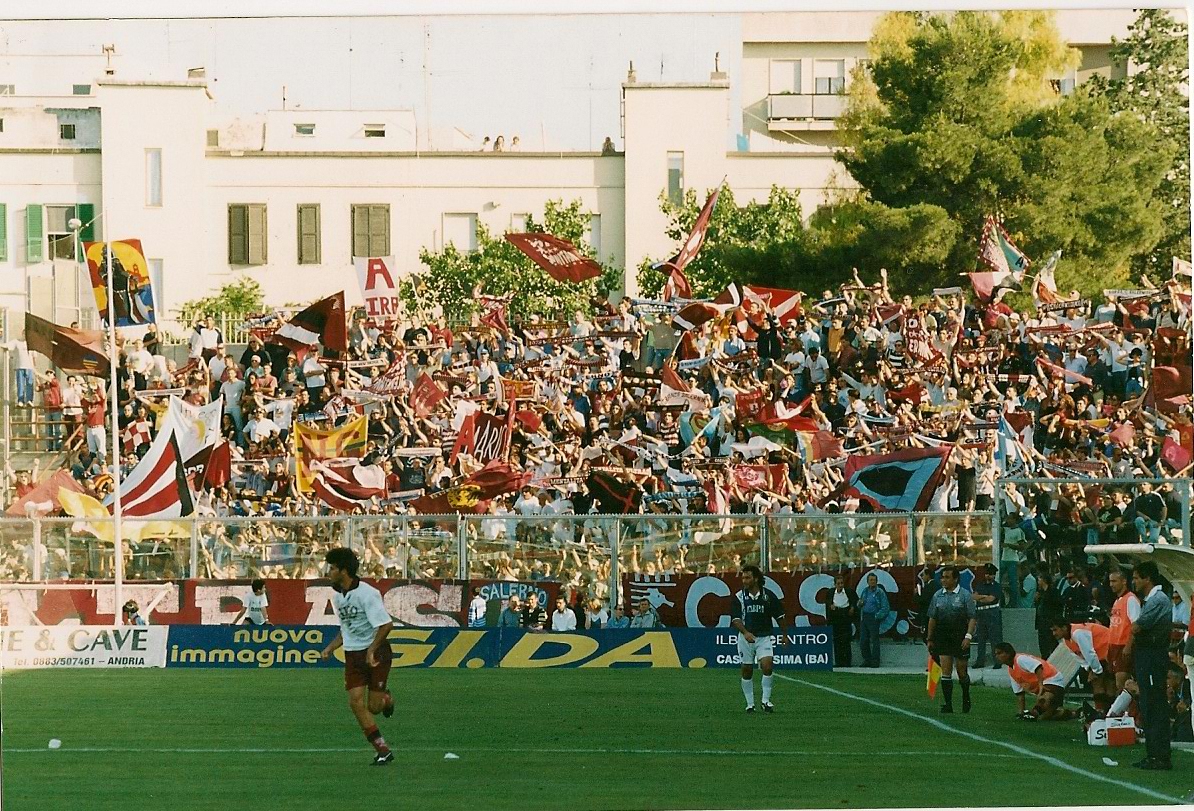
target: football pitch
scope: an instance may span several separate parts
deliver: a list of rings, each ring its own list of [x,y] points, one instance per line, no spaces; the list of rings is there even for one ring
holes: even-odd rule
[[[942,717],[924,693],[923,677],[795,672],[776,679],[775,715],[746,715],[736,670],[411,670],[390,675],[398,712],[379,725],[398,758],[385,768],[369,767],[372,752],[348,711],[339,670],[163,670],[10,672],[3,676],[2,798],[5,811],[45,809],[319,809],[622,809],[1165,804],[1181,802],[1194,790],[1194,753],[1174,751],[1174,772],[1142,772],[1129,766],[1144,750],[1087,747],[1079,724],[1024,723],[1014,720],[1014,699],[1008,690],[976,687],[974,712]]]

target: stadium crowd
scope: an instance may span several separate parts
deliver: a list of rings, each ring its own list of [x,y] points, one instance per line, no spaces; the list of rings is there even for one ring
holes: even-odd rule
[[[364,569],[379,573],[453,574],[454,540],[424,512],[477,513],[469,525],[470,549],[495,578],[601,582],[608,571],[608,522],[551,518],[609,512],[638,514],[620,543],[635,554],[621,565],[648,574],[733,568],[759,549],[754,527],[713,520],[687,522],[676,517],[734,513],[774,516],[773,563],[782,567],[905,562],[909,540],[883,515],[884,504],[845,484],[848,463],[909,449],[946,449],[939,485],[918,497],[921,510],[958,513],[957,519],[915,530],[926,562],[980,562],[990,534],[966,513],[999,506],[1004,525],[1000,572],[1009,605],[1026,601],[1039,565],[1057,574],[1089,543],[1144,539],[1179,543],[1190,479],[1109,487],[1043,483],[1025,487],[999,481],[1005,476],[1167,478],[1187,474],[1194,444],[1190,399],[1159,378],[1190,364],[1191,331],[1188,276],[1137,291],[1109,291],[1101,303],[1061,294],[1014,311],[998,294],[985,304],[958,287],[934,291],[919,301],[891,296],[885,274],[868,286],[855,274],[851,281],[818,297],[734,285],[701,323],[693,324],[686,301],[602,300],[564,320],[507,322],[477,313],[465,324],[423,310],[380,324],[356,310],[347,320],[347,351],[294,350],[257,333],[235,354],[209,316],[194,325],[185,362],[170,361],[155,329],[120,344],[118,403],[121,473],[130,474],[160,428],[170,392],[196,407],[223,398],[221,431],[230,452],[229,475],[197,475],[196,512],[216,520],[200,530],[205,576],[303,576],[340,537],[310,524],[252,522],[254,516],[314,516],[347,512],[364,518]],[[101,498],[112,489],[103,380],[50,371],[36,385],[53,443],[66,442],[64,466],[86,492]],[[367,417],[366,440],[355,456],[384,477],[382,491],[344,511],[299,485],[293,433],[299,424],[328,429]],[[489,460],[508,464],[506,482],[521,485],[484,499],[463,491]],[[460,445],[463,428],[488,416],[505,429],[488,460],[477,443]],[[35,485],[23,471],[14,485],[18,499]]]

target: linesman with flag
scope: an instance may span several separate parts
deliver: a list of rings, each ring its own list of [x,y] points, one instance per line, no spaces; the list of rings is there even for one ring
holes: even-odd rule
[[[944,568],[941,575],[942,588],[933,595],[928,611],[928,644],[930,654],[940,659],[942,674],[940,685],[943,696],[942,713],[953,713],[953,674],[956,670],[963,697],[962,711],[967,714],[971,708],[970,681],[968,675],[969,648],[976,628],[976,604],[972,593],[960,587],[958,567],[951,565]]]

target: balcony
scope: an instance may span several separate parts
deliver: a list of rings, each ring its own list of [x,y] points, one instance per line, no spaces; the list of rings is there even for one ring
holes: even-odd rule
[[[842,114],[845,104],[845,97],[839,94],[777,94],[768,96],[768,129],[772,131],[813,130],[831,130],[836,128],[836,118]]]

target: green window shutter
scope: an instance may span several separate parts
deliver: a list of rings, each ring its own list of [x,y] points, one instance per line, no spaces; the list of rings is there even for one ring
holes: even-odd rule
[[[369,234],[369,206],[356,205],[352,207],[352,257],[370,257]]]
[[[321,251],[320,238],[320,207],[316,204],[298,205],[298,264],[319,264]]]
[[[262,204],[253,204],[248,206],[248,265],[263,265],[267,263],[267,247],[268,237],[266,213],[266,206]]]
[[[43,262],[44,258],[44,229],[43,206],[35,204],[31,204],[26,207],[26,261],[31,264]]]
[[[390,223],[390,209],[388,205],[375,205],[369,207],[369,256],[378,257],[389,255],[390,235],[389,231]]]
[[[247,205],[228,205],[228,262],[232,265],[248,265],[248,218]]]
[[[0,203],[0,261],[7,261],[8,256],[7,247],[7,208],[6,204]]]
[[[80,241],[85,242],[95,241],[96,237],[95,205],[88,203],[81,203],[76,205],[76,215],[82,223],[79,233]]]

